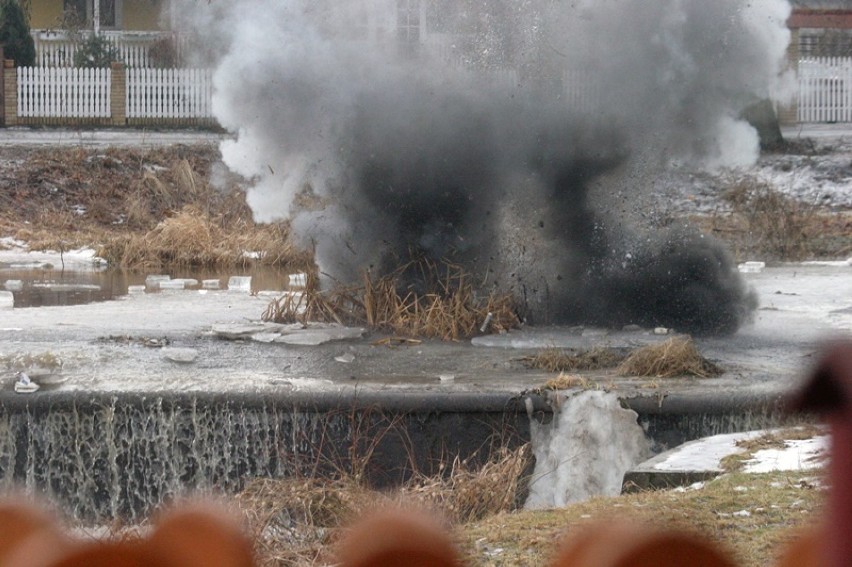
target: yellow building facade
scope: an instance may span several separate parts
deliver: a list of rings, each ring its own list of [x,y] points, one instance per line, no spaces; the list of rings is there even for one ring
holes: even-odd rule
[[[30,0],[30,29],[56,29],[62,26],[63,18],[66,9],[75,10],[81,15],[85,12],[87,27],[91,28],[95,10],[94,1],[100,1],[100,29],[135,31],[148,31],[167,30],[169,26],[169,0]]]

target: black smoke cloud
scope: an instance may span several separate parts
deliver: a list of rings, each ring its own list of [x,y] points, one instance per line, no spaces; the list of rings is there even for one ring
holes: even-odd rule
[[[751,127],[735,119],[754,99],[777,94],[787,35],[783,25],[790,8],[782,0],[759,0],[744,6],[735,0],[581,1],[568,4],[535,1],[450,4],[442,12],[439,1],[424,1],[418,48],[398,42],[396,2],[352,1],[336,9],[321,2],[257,0],[191,13],[208,35],[226,37],[217,63],[215,108],[222,124],[238,136],[223,145],[223,158],[232,169],[256,181],[247,195],[259,221],[288,217],[303,244],[314,246],[320,270],[337,281],[355,281],[364,269],[387,273],[413,256],[460,262],[480,277],[484,288],[514,292],[531,322],[660,325],[698,333],[734,333],[756,304],[721,243],[685,229],[661,232],[634,224],[629,209],[660,169],[675,161],[710,167],[748,163],[756,158],[757,138]],[[299,210],[295,197],[309,185],[327,205],[320,210]]]

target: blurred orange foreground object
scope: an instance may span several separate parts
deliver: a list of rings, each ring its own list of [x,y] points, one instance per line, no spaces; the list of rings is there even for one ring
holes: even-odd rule
[[[5,567],[252,567],[254,563],[251,541],[244,535],[239,525],[226,514],[211,506],[190,505],[166,515],[149,538],[130,541],[95,541],[74,543],[62,537],[51,519],[34,507],[20,504],[0,505],[0,566]]]
[[[776,564],[776,567],[824,567],[825,563],[820,558],[821,551],[824,547],[823,530],[813,528],[798,535],[786,548]]]
[[[356,523],[341,543],[338,553],[339,563],[345,567],[460,567],[462,563],[458,553],[450,537],[440,525],[427,515],[396,510],[381,512]]]
[[[229,515],[214,507],[198,504],[194,504],[175,511],[165,516],[147,542],[150,552],[160,558],[163,565],[211,567],[252,567],[254,563],[252,543],[243,532],[239,524]]]
[[[0,566],[7,567],[19,566],[28,567],[44,565],[61,556],[71,547],[70,541],[64,537],[54,518],[43,510],[22,500],[10,499],[0,504]]]
[[[679,531],[657,530],[620,522],[591,525],[577,536],[569,538],[561,548],[552,563],[552,567],[734,567],[735,563],[715,545],[697,536]]]
[[[830,490],[827,505],[827,514],[820,532],[809,537],[813,538],[809,548],[805,543],[792,546],[789,553],[799,553],[799,565],[818,565],[826,567],[841,567],[852,566],[852,340],[835,341],[826,347],[815,369],[799,393],[790,404],[791,410],[816,413],[828,423],[831,435],[831,457],[828,467]],[[807,549],[811,549],[812,557],[805,559],[804,554]],[[781,565],[794,565],[789,561]]]

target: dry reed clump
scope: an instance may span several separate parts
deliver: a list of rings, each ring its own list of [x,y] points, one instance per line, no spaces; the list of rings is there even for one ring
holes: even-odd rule
[[[724,371],[718,366],[701,356],[690,337],[674,337],[659,344],[651,345],[635,350],[618,366],[617,373],[623,376],[639,376],[663,378],[688,375],[705,378],[721,375]]]
[[[252,264],[303,267],[309,264],[310,258],[308,253],[296,249],[289,240],[289,228],[283,224],[258,226],[238,223],[227,227],[193,205],[188,205],[174,216],[168,218],[143,235],[127,234],[111,238],[97,252],[111,264],[127,268],[138,268],[164,266],[204,266],[208,267],[241,266]]]
[[[492,515],[517,509],[526,486],[526,472],[532,461],[531,448],[527,443],[514,449],[504,446],[493,451],[489,460],[478,468],[472,467],[469,462],[456,458],[446,476],[417,477],[400,490],[398,497],[402,504],[414,504],[435,510],[454,524],[463,524],[479,520]]]
[[[787,197],[768,184],[750,179],[741,179],[731,184],[723,194],[723,199],[731,205],[734,215],[743,220],[748,241],[742,244],[746,251],[759,254],[770,259],[796,260],[808,257],[811,252],[811,238],[820,234],[820,220],[816,212],[816,207]]]
[[[529,368],[540,369],[550,372],[571,372],[585,370],[597,370],[615,367],[625,359],[624,353],[614,348],[598,346],[587,350],[549,348],[541,350],[532,356],[525,357],[521,359]]]
[[[328,292],[319,291],[315,280],[310,281],[305,293],[297,296],[288,294],[270,303],[262,316],[264,320],[284,323],[318,321],[345,324],[363,324],[372,329],[404,335],[456,340],[473,336],[479,332],[500,332],[519,326],[520,322],[517,315],[513,298],[507,294],[492,294],[483,299],[477,297],[470,276],[462,267],[445,262],[440,264],[423,261],[404,266],[388,276],[375,279],[369,272],[365,273],[363,287],[338,288]],[[424,276],[428,291],[421,294],[406,288],[401,283],[403,274],[410,271],[414,265]]]
[[[559,375],[549,380],[544,384],[543,389],[548,390],[561,390],[578,388],[585,390],[592,388],[593,384],[585,377],[573,374],[566,374],[561,371]]]
[[[257,479],[250,482],[237,497],[237,505],[245,517],[249,532],[253,537],[257,555],[262,565],[328,565],[332,559],[330,548],[341,529],[354,521],[362,512],[376,505],[377,495],[359,483],[346,480],[298,479],[277,480],[270,479]]]
[[[517,509],[520,501],[519,496],[525,485],[525,475],[531,461],[531,451],[528,444],[516,448],[500,447],[494,450],[489,460],[478,468],[457,458],[444,474],[433,476],[416,476],[406,484],[390,491],[380,492],[367,488],[362,479],[345,475],[335,479],[260,479],[250,482],[237,497],[237,504],[247,520],[249,531],[254,537],[258,557],[263,565],[327,565],[333,558],[330,551],[342,530],[356,519],[384,506],[400,506],[431,509],[454,524],[464,524],[496,514]]]

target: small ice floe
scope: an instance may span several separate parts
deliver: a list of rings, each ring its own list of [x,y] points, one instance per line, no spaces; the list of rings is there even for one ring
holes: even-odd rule
[[[307,346],[318,346],[332,341],[351,340],[357,339],[362,337],[365,331],[363,328],[358,328],[334,326],[329,326],[325,327],[314,327],[289,333],[281,336],[275,342],[292,345]]]
[[[0,310],[7,309],[12,309],[14,306],[14,297],[11,291],[0,291]]]
[[[250,293],[251,291],[251,284],[252,280],[251,276],[230,276],[228,283],[228,291],[236,291]]]
[[[209,290],[216,290],[220,289],[221,284],[219,279],[206,279],[202,281],[202,288]]]
[[[742,517],[744,518],[749,517],[753,514],[747,510],[739,510],[741,511],[733,512],[731,515],[734,517]]]
[[[455,379],[455,375],[453,374],[439,374],[439,379],[441,383],[453,383]]]
[[[354,354],[350,353],[345,353],[345,354],[335,357],[335,361],[342,363],[348,364],[354,362],[355,358]]]
[[[655,335],[668,335],[670,331],[668,328],[662,327],[658,327],[654,328],[653,333]]]
[[[9,291],[21,291],[23,288],[23,284],[22,280],[7,280],[4,284],[4,288]]]
[[[186,285],[184,280],[180,279],[174,280],[166,280],[158,282],[158,288],[161,290],[181,290],[185,289]]]
[[[738,265],[738,271],[742,273],[758,273],[762,272],[766,265],[765,262],[759,261],[748,261]]]
[[[250,335],[250,339],[256,342],[265,343],[272,343],[282,335],[280,333],[270,332],[258,332]]]
[[[145,284],[146,288],[155,290],[160,288],[161,283],[170,281],[171,279],[170,275],[158,274],[155,274],[146,276]]]
[[[134,295],[143,294],[147,288],[143,285],[131,285],[129,286],[128,287],[128,294],[130,295]]]
[[[15,393],[33,393],[39,390],[39,385],[31,380],[27,373],[23,372],[18,372],[14,386]]]
[[[307,274],[303,273],[296,273],[288,275],[288,281],[290,289],[304,289],[307,285]]]
[[[221,324],[216,324],[212,326],[212,333],[220,338],[228,340],[241,340],[250,339],[254,335],[271,332],[270,326],[263,323],[225,323]]]
[[[180,363],[192,363],[198,358],[198,351],[191,348],[184,348],[166,347],[161,350],[163,358],[170,361]]]

